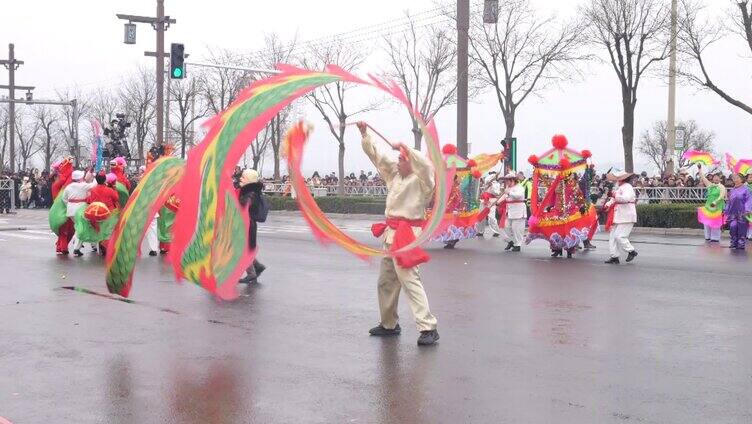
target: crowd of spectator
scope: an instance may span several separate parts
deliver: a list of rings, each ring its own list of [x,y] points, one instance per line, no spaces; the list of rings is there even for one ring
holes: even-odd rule
[[[41,171],[38,169],[30,169],[13,173],[7,172],[0,173],[0,179],[5,183],[1,186],[9,187],[12,180],[13,194],[8,190],[0,190],[0,213],[9,213],[13,204],[18,208],[49,208],[52,203],[51,186],[53,181],[48,171]]]
[[[344,186],[384,186],[385,184],[379,175],[379,174],[372,171],[366,172],[362,169],[357,177],[354,172],[344,177]],[[308,184],[313,187],[325,187],[338,186],[339,182],[339,179],[333,171],[322,178],[318,171],[315,171],[310,178],[306,179]]]

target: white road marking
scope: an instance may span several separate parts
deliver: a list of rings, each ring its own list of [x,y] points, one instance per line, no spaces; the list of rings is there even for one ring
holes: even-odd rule
[[[22,232],[13,232],[7,231],[9,232],[4,232],[3,236],[6,236],[24,239],[31,240],[49,240],[49,237],[42,237],[30,235],[22,234]]]

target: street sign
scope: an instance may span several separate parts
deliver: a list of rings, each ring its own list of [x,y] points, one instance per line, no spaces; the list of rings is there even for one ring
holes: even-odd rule
[[[136,24],[129,23],[125,23],[127,24],[124,24],[124,43],[127,44],[135,44],[136,42]]]

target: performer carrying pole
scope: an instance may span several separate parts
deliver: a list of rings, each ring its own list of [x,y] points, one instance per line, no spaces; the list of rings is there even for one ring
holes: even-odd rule
[[[503,231],[501,235],[502,239],[508,243],[504,250],[518,252],[521,250],[521,244],[524,240],[525,222],[527,217],[525,187],[519,182],[518,175],[511,171],[504,177],[505,183],[505,191],[499,199],[497,203],[497,207],[501,215],[500,219],[504,220]]]
[[[375,224],[372,230],[376,236],[384,236],[384,245],[387,250],[401,246],[406,246],[414,240],[415,235],[419,234],[426,216],[426,208],[430,201],[435,186],[433,166],[419,151],[410,148],[401,143],[391,144],[392,149],[400,152],[398,162],[379,151],[367,131],[367,123],[357,122],[362,136],[362,147],[377,169],[381,177],[386,183],[388,191],[386,202],[386,224]],[[380,324],[369,331],[372,336],[391,336],[401,334],[401,329],[398,323],[397,307],[401,287],[406,291],[419,333],[418,345],[432,345],[440,338],[436,329],[437,321],[430,311],[428,301],[421,280],[418,265],[427,261],[429,257],[421,249],[417,248],[398,256],[383,258],[380,265],[380,273],[378,281],[378,295],[381,319]]]
[[[628,238],[637,220],[636,203],[636,195],[633,186],[630,184],[634,174],[626,172],[619,172],[607,175],[608,180],[617,182],[618,186],[614,191],[613,196],[604,206],[610,210],[609,215],[609,221],[607,225],[613,224],[610,229],[609,241],[610,257],[605,263],[610,264],[620,264],[620,250],[627,252],[626,262],[631,262],[638,254],[630,242]]]

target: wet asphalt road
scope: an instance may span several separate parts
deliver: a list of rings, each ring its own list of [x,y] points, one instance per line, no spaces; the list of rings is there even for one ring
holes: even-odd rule
[[[503,253],[498,239],[463,241],[454,252],[432,246],[433,261],[422,269],[432,311],[438,316],[441,342],[427,349],[416,346],[417,333],[404,297],[399,307],[403,332],[399,338],[383,339],[368,337],[367,330],[378,321],[375,286],[377,266],[356,259],[335,247],[321,248],[295,215],[274,216],[260,235],[261,259],[268,267],[260,285],[242,289],[242,296],[233,303],[218,303],[194,285],[176,283],[160,259],[144,257],[138,265],[130,304],[58,288],[73,285],[105,293],[101,259],[90,253],[81,259],[55,257],[52,237],[44,229],[45,215],[25,212],[16,218],[0,218],[0,227],[23,226],[28,230],[0,231],[0,414],[15,424],[34,423],[751,423],[752,411],[752,251],[734,255],[725,248],[703,246],[695,239],[635,237],[640,255],[634,265],[605,266],[605,244],[572,260],[548,258],[545,243],[538,241],[519,254]],[[358,239],[369,240],[365,220],[340,220]]]

